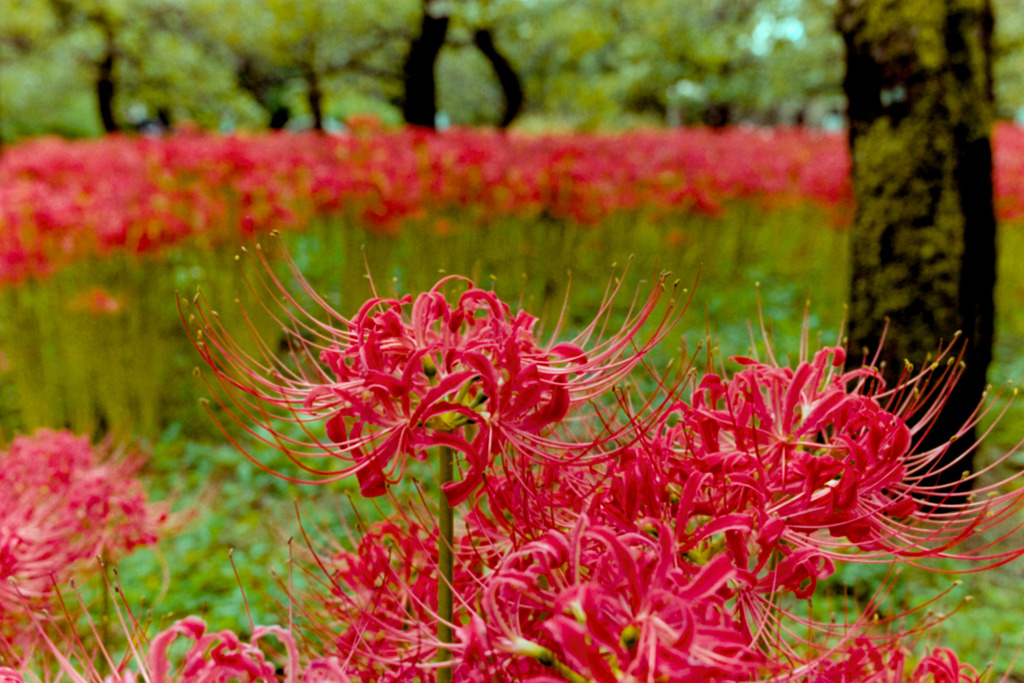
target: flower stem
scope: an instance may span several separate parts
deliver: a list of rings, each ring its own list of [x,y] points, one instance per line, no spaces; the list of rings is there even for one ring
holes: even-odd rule
[[[438,494],[439,512],[438,522],[439,526],[438,555],[439,574],[438,583],[438,614],[437,637],[442,645],[453,642],[453,546],[454,526],[453,512],[442,487],[454,479],[454,453],[449,447],[441,445],[438,469],[439,490]],[[436,683],[451,683],[452,671],[448,665],[437,669]],[[436,662],[447,663],[451,658],[451,651],[443,646],[437,651]]]

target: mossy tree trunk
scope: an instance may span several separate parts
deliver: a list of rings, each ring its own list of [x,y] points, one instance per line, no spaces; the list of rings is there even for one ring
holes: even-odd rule
[[[836,24],[845,41],[847,70],[844,86],[849,102],[849,141],[852,155],[856,213],[851,237],[852,279],[849,315],[850,363],[859,364],[866,350],[871,357],[885,336],[880,355],[890,382],[909,360],[919,369],[941,342],[949,343],[959,330],[963,334],[965,373],[924,445],[933,447],[949,440],[981,400],[992,355],[996,256],[991,143],[993,96],[991,71],[993,16],[990,0],[839,0]],[[961,438],[948,451],[946,463],[963,458],[934,479],[935,484],[951,484],[972,466],[972,456],[963,452],[973,439]]]

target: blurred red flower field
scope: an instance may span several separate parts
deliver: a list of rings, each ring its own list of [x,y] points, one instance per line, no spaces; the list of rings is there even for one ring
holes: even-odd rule
[[[336,136],[260,133],[227,137],[190,132],[163,139],[116,136],[86,142],[41,138],[8,149],[0,160],[0,282],[15,282],[31,275],[45,273],[82,255],[117,250],[147,252],[195,235],[213,241],[233,240],[255,230],[302,228],[315,216],[343,214],[383,230],[397,230],[406,221],[456,207],[484,222],[499,217],[551,217],[588,225],[625,211],[719,213],[731,199],[752,199],[771,207],[809,201],[826,207],[847,206],[850,199],[847,152],[841,135],[803,129],[756,129],[651,131],[528,135],[456,128],[438,135],[414,129],[386,130],[363,126],[348,134]],[[1024,162],[1024,154],[1009,151],[1024,148],[1024,132],[1005,126],[999,133],[1003,178]],[[1024,187],[1017,192],[1004,181],[1002,192],[1019,198],[1002,204],[1004,217],[1022,214]]]

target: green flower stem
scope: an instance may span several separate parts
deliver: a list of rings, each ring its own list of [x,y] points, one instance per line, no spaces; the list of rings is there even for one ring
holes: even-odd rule
[[[594,683],[593,679],[586,678],[558,659],[551,650],[535,642],[519,637],[513,643],[512,653],[530,657],[540,662],[543,666],[551,668],[559,672],[569,683]],[[620,673],[617,667],[615,667],[616,673]]]
[[[571,683],[593,683],[593,679],[588,679],[578,673],[559,660],[554,660],[552,666],[564,677]]]
[[[441,446],[438,468],[439,489],[438,493],[439,513],[438,523],[439,527],[438,556],[439,571],[438,588],[438,611],[439,619],[437,629],[438,640],[443,644],[453,643],[453,592],[452,587],[453,577],[454,517],[442,486],[454,479],[454,453],[449,447]],[[452,670],[448,665],[437,670],[436,683],[449,683],[452,679]],[[443,664],[451,660],[451,651],[442,646],[437,652],[436,661]]]

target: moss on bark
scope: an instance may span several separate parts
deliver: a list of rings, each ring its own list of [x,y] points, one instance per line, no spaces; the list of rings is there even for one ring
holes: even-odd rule
[[[967,338],[964,354],[966,376],[947,407],[933,441],[947,440],[981,398],[992,351],[995,238],[990,142],[993,112],[991,65],[992,12],[989,0],[840,0],[836,22],[846,44],[847,74],[844,84],[849,100],[850,132],[856,211],[851,239],[852,271],[849,338],[851,362],[858,362],[866,349],[873,354],[885,335],[881,356],[891,380],[907,359],[918,366],[945,340],[961,330]],[[948,474],[959,477],[961,467]]]

